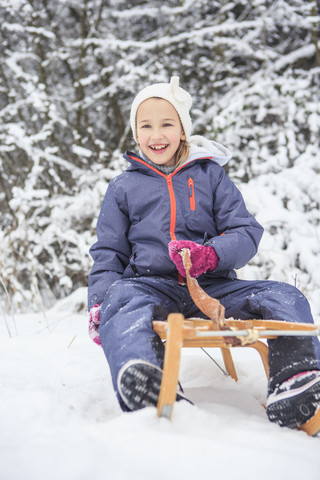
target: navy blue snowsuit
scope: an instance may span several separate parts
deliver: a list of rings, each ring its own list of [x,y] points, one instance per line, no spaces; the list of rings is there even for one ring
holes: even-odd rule
[[[213,157],[192,158],[169,175],[165,175],[134,153],[127,152],[124,156],[131,164],[127,170],[110,182],[102,206],[97,225],[97,242],[89,249],[94,262],[89,278],[88,301],[89,309],[95,304],[102,303],[101,311],[100,338],[110,368],[115,392],[119,370],[128,362],[134,360],[144,360],[161,367],[163,360],[163,347],[159,338],[152,329],[152,319],[165,319],[170,312],[180,312],[186,316],[203,316],[191,299],[186,285],[179,283],[177,271],[168,253],[168,243],[172,240],[188,240],[214,247],[220,261],[214,272],[207,272],[198,278],[199,284],[210,295],[218,299],[225,307],[227,317],[246,319],[251,318],[261,318],[313,323],[309,305],[302,293],[294,287],[284,283],[269,281],[247,281],[238,279],[234,270],[247,264],[256,253],[263,229],[247,210],[240,192]],[[299,372],[307,370],[320,369],[320,351],[318,339],[304,337],[281,337],[276,340],[269,341],[269,362],[270,370],[269,393],[279,383]]]

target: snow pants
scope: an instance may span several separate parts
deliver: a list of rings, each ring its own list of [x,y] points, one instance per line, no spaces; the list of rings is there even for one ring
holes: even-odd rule
[[[117,393],[117,377],[122,366],[133,360],[147,361],[162,368],[163,364],[164,348],[159,337],[152,328],[152,319],[165,320],[168,314],[179,312],[186,317],[204,317],[192,300],[186,285],[180,285],[176,280],[160,277],[138,277],[118,280],[109,288],[100,311],[101,322],[99,330],[102,346],[110,368],[114,388]],[[253,318],[272,319],[295,322],[313,323],[309,303],[300,291],[289,284],[272,281],[251,281],[235,279],[215,279],[210,278],[198,282],[210,296],[218,299],[225,308],[226,318],[247,319]],[[320,344],[317,337],[279,337],[268,341],[270,377],[268,387],[268,393],[272,392],[275,386],[299,372],[310,370],[320,369]]]

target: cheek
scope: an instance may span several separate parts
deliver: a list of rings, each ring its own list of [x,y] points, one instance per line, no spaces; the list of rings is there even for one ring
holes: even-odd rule
[[[140,133],[138,133],[137,136],[137,143],[139,144],[143,144],[144,142],[144,135]]]
[[[179,145],[181,140],[181,138],[179,134],[176,134],[172,135],[170,139],[171,143]]]

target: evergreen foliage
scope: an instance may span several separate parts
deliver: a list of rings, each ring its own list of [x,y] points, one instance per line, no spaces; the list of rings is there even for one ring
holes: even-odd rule
[[[95,239],[95,223],[108,181],[125,167],[120,152],[134,148],[128,117],[131,101],[138,90],[150,83],[169,80],[171,75],[179,74],[182,84],[194,97],[192,113],[195,132],[225,144],[235,155],[226,169],[243,192],[249,208],[267,229],[260,253],[241,275],[289,281],[296,275],[301,288],[310,296],[316,313],[320,315],[320,303],[315,294],[320,285],[320,191],[319,187],[320,159],[320,8],[319,1],[293,0],[219,0],[170,0],[166,2],[155,0],[16,0],[9,2],[0,0],[0,171],[1,245],[0,258],[3,299],[6,291],[14,304],[23,309],[38,306],[40,301],[48,305],[86,283],[91,264],[88,249]]]

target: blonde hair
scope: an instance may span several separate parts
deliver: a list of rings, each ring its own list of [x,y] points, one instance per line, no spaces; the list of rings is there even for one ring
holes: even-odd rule
[[[180,144],[176,152],[175,156],[176,164],[175,162],[176,167],[177,167],[183,163],[188,157],[190,152],[190,147],[187,141],[186,140],[182,140],[181,139]]]

